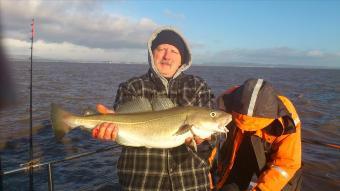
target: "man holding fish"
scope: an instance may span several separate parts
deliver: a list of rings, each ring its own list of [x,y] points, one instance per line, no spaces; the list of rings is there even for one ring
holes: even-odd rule
[[[93,137],[104,140],[112,140],[132,146],[123,146],[121,155],[117,164],[119,180],[123,190],[210,190],[209,183],[209,165],[200,152],[200,147],[206,143],[201,144],[205,139],[209,139],[212,133],[225,131],[225,125],[230,122],[231,117],[222,112],[208,109],[204,117],[201,111],[198,116],[194,111],[189,115],[184,118],[177,114],[164,114],[167,116],[174,116],[173,119],[160,114],[158,120],[163,122],[154,124],[159,126],[146,136],[151,142],[168,126],[182,126],[171,133],[177,137],[176,141],[172,140],[155,143],[164,148],[156,148],[150,143],[134,143],[140,140],[135,137],[128,140],[124,139],[120,133],[124,134],[120,124],[107,122],[102,123],[96,126],[92,131]],[[139,77],[135,77],[119,85],[114,106],[114,110],[119,114],[118,110],[127,113],[144,111],[148,112],[148,107],[145,100],[149,100],[152,110],[161,113],[163,102],[168,103],[162,108],[167,111],[175,106],[180,106],[179,108],[186,108],[181,106],[197,106],[189,108],[212,108],[213,96],[210,89],[204,80],[196,76],[183,74],[183,71],[187,70],[191,65],[191,52],[184,38],[174,29],[170,27],[165,27],[155,31],[148,42],[148,52],[150,68],[147,73]],[[185,145],[184,142],[189,143],[194,140],[199,145],[197,153]],[[97,108],[100,113],[114,113],[100,104]],[[199,121],[205,117],[219,118],[219,121],[201,122]],[[179,146],[172,147],[169,142],[177,142]],[[131,108],[145,108],[137,111],[131,111]],[[147,125],[139,128],[151,128]],[[134,105],[135,107],[126,106],[126,102],[129,105]],[[208,130],[209,126],[216,129]],[[178,122],[179,118],[184,120]],[[163,101],[167,99],[172,101]]]

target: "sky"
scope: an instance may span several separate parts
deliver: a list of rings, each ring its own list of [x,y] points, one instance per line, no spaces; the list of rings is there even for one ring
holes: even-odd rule
[[[151,34],[158,26],[172,26],[178,29],[185,37],[188,42],[193,53],[193,64],[214,65],[254,65],[332,68],[340,68],[340,1],[325,0],[321,1],[311,0],[253,1],[237,0],[223,1],[215,0],[207,1],[199,0],[175,1],[165,0],[160,1],[134,0],[101,0],[97,1],[91,0],[76,1],[68,0],[55,1],[51,0],[0,0],[0,9],[2,36],[1,41],[8,57],[29,56],[30,38],[30,27],[31,19],[35,18],[34,56],[38,58],[79,61],[108,61],[122,63],[147,63],[147,49],[146,44]]]

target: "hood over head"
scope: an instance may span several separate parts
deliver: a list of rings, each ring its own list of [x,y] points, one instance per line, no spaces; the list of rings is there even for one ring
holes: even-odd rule
[[[225,94],[223,97],[224,103],[227,110],[232,112],[233,118],[236,125],[243,130],[250,131],[255,131],[264,128],[273,122],[274,120],[284,116],[288,116],[290,115],[288,111],[281,101],[278,96],[280,95],[273,87],[270,83],[261,79],[248,79],[239,87],[229,94]]]
[[[154,73],[156,73],[159,78],[161,79],[163,83],[167,83],[164,81],[167,81],[159,72],[155,65],[153,58],[153,54],[152,52],[158,45],[163,44],[170,44],[176,47],[179,51],[181,55],[182,61],[182,63],[173,77],[173,79],[175,78],[184,71],[188,69],[191,65],[191,52],[188,45],[186,41],[183,37],[177,30],[172,27],[161,27],[154,31],[151,36],[149,40],[147,45],[148,47],[148,58],[150,66]]]
[[[187,55],[185,48],[185,44],[183,40],[176,32],[169,30],[164,30],[160,32],[152,42],[151,49],[152,51],[156,48],[161,44],[169,44],[174,46],[178,49],[182,59],[182,63],[180,64],[183,64],[186,59],[186,55]]]

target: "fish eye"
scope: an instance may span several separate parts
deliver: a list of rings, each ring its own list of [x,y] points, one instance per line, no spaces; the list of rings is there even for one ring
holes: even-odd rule
[[[211,117],[215,117],[216,115],[216,113],[215,112],[211,112],[210,115]]]

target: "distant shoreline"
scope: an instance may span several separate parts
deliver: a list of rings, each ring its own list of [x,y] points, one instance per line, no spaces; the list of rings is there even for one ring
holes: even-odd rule
[[[336,70],[340,70],[340,64],[338,67],[334,66],[327,66],[319,67],[321,66],[303,65],[277,65],[273,64],[271,65],[255,63],[218,63],[208,64],[204,63],[202,64],[194,64],[193,67],[197,66],[208,67],[226,67],[247,68],[274,68],[295,69],[311,69]],[[34,62],[45,63],[61,63],[82,64],[115,64],[122,65],[120,64],[137,65],[148,65],[148,63],[144,62],[139,63],[131,62],[121,62],[99,61],[91,61],[63,60],[59,60],[39,59],[35,59]],[[9,62],[29,62],[29,60],[12,58],[8,58]]]

